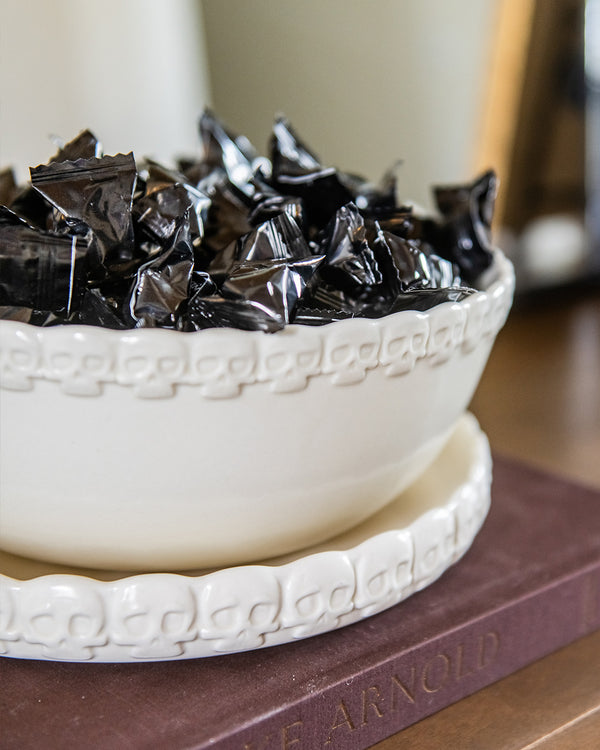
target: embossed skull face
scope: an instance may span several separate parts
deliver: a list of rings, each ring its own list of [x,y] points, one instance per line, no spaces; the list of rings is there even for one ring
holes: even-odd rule
[[[356,593],[354,599],[355,606],[365,617],[380,611],[403,599],[412,581],[413,551],[412,536],[406,531],[390,531],[378,535],[364,542],[354,550],[353,556],[356,573]]]
[[[450,510],[440,508],[426,513],[411,525],[414,547],[414,559],[413,578],[417,590],[426,586],[442,574],[453,560],[455,544],[455,516]]]
[[[490,501],[489,491],[471,486],[462,487],[460,495],[453,508],[456,520],[456,547],[453,559],[458,559],[468,549],[477,533],[481,527],[489,509]]]
[[[20,608],[25,614],[23,637],[29,643],[42,645],[44,655],[55,659],[88,660],[94,657],[94,647],[106,645],[104,604],[100,594],[92,588],[88,581],[80,582],[74,577],[67,584],[62,576],[51,576],[25,581],[20,598]]]
[[[102,381],[107,380],[113,363],[113,354],[111,344],[112,339],[109,332],[94,328],[89,332],[74,332],[68,328],[57,328],[48,332],[45,345],[44,366],[47,376],[51,379],[60,381],[61,387],[64,392],[75,395],[93,396],[101,394]]]
[[[188,584],[178,576],[166,574],[154,574],[150,576],[140,576],[123,579],[115,584],[113,603],[114,608],[111,620],[113,639],[117,644],[130,646],[130,653],[133,658],[156,659],[176,657],[184,653],[184,643],[193,640],[198,633],[195,627],[196,609],[195,600]]]
[[[0,576],[0,654],[4,654],[8,652],[7,641],[13,641],[18,640],[18,634],[15,629],[13,619],[15,613],[10,584]]]
[[[349,559],[337,552],[324,552],[312,555],[304,559],[301,566],[290,568],[283,566],[280,570],[284,604],[282,612],[283,627],[290,628],[292,637],[301,638],[333,629],[339,625],[341,617],[352,610],[355,587],[355,575],[353,566]]]
[[[137,396],[144,398],[161,398],[173,396],[175,390],[175,386],[182,378],[186,365],[186,350],[182,342],[168,331],[156,330],[145,330],[137,334],[128,335],[121,340],[118,352],[118,381],[123,384],[132,385]]]
[[[216,652],[231,652],[257,648],[265,644],[265,635],[278,629],[279,625],[277,618],[280,611],[281,601],[279,584],[273,571],[266,567],[248,566],[217,571],[201,579],[201,589],[199,596],[201,619],[201,635],[203,639],[214,641],[213,647]]]
[[[462,341],[466,319],[466,311],[456,303],[445,303],[434,308],[430,312],[430,329],[427,350],[427,354],[432,364],[436,365],[447,361]]]
[[[205,330],[196,334],[192,347],[190,367],[190,378],[192,382],[201,384],[201,393],[208,398],[228,398],[238,395],[242,385],[254,382],[255,377],[256,350],[254,337],[250,334],[242,336],[239,331],[231,331],[226,329]]]
[[[421,315],[416,316],[412,314],[405,316],[401,313],[384,321],[380,359],[385,368],[386,375],[391,376],[401,375],[412,370],[417,360],[426,355],[428,334],[429,327],[426,317]]]
[[[346,321],[341,321],[329,327],[324,338],[324,355],[323,372],[330,375],[331,382],[338,385],[343,385],[361,382],[365,378],[367,370],[377,367],[380,342],[380,333],[375,321],[353,319],[350,326],[345,325]]]
[[[466,309],[466,318],[464,338],[462,346],[463,350],[468,352],[474,349],[485,334],[485,331],[490,312],[490,303],[488,295],[473,295],[462,304]]]
[[[277,392],[289,392],[301,390],[306,386],[309,377],[319,372],[321,357],[321,342],[318,330],[305,327],[286,328],[275,335],[265,337],[261,344],[262,354],[260,370],[258,374],[259,380],[269,382],[271,390]]]
[[[17,324],[11,325],[7,321],[0,329],[0,386],[7,389],[18,390],[30,390],[32,386],[32,377],[36,372],[40,358],[40,349],[37,332],[25,330],[23,326]]]

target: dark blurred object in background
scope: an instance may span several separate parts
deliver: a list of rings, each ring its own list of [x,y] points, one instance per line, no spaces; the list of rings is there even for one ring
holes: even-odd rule
[[[600,274],[600,104],[600,67],[599,63],[600,29],[600,0],[535,0],[533,10],[513,143],[503,186],[502,243],[516,264],[519,291],[523,293],[588,280]]]
[[[586,163],[587,211],[590,239],[594,253],[593,261],[596,270],[600,270],[600,0],[588,0],[585,4],[585,71],[586,93],[586,126],[587,130]]]

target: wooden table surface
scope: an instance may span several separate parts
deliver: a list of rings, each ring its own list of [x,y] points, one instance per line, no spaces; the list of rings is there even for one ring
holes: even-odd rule
[[[600,285],[536,295],[533,299],[518,300],[496,343],[471,407],[496,451],[588,485],[600,487]],[[414,725],[375,746],[379,750],[434,750],[452,748],[459,750],[596,750],[600,747],[600,635],[599,631]]]
[[[547,294],[536,304],[531,301],[518,304],[499,335],[471,407],[488,435],[493,449],[551,471],[600,488],[600,282],[597,289],[589,288],[559,292],[554,296]]]

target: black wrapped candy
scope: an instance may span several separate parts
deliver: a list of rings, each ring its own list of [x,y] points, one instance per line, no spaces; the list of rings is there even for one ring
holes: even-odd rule
[[[194,256],[190,237],[188,211],[180,219],[178,228],[174,231],[170,247],[140,267],[129,295],[129,313],[137,326],[175,328],[178,321],[179,310],[189,295],[189,287],[193,272]]]
[[[468,282],[474,282],[492,262],[491,225],[494,203],[497,192],[497,179],[493,171],[488,171],[468,185],[435,187],[433,191],[437,206],[444,219],[439,223],[429,222],[427,226],[427,237],[438,250],[439,254],[457,264],[464,279]]]
[[[30,169],[32,186],[68,220],[73,219],[83,222],[90,229],[90,271],[92,279],[100,279],[119,273],[120,267],[126,268],[135,255],[134,236],[131,208],[137,177],[137,171],[133,155],[129,154],[51,163]]]
[[[252,261],[262,261],[305,258],[312,253],[296,222],[286,211],[282,212],[271,219],[265,221],[249,232],[231,243],[222,249],[209,264],[208,269],[215,279],[224,280],[235,266]]]
[[[76,137],[62,146],[54,157],[51,158],[50,163],[56,162],[73,161],[80,159],[100,158],[102,155],[102,146],[96,137],[91,131],[86,129],[78,134]]]
[[[354,203],[348,203],[337,210],[327,227],[320,242],[320,247],[325,253],[325,262],[321,269],[320,274],[324,281],[342,290],[354,290],[362,286],[370,286],[380,282],[382,278],[373,253],[367,241],[364,221]]]
[[[185,332],[223,326],[271,333],[289,324],[322,325],[353,317],[378,317],[406,309],[425,310],[448,301],[459,301],[471,294],[479,276],[492,261],[490,228],[497,181],[490,171],[469,184],[433,188],[439,216],[421,216],[396,201],[396,166],[389,170],[378,185],[323,164],[283,117],[275,121],[268,159],[260,156],[246,137],[232,133],[208,110],[200,119],[201,157],[180,159],[178,169],[148,159],[136,164],[132,153],[105,156],[95,135],[86,129],[60,148],[47,164],[31,169],[31,184],[18,186],[10,169],[0,172],[0,318],[40,325],[81,324],[113,328],[162,327]]]
[[[296,307],[311,277],[322,260],[322,256],[312,256],[300,259],[247,262],[234,268],[222,286],[223,295],[235,299],[243,299],[269,317],[274,328],[282,328],[292,321]]]
[[[274,124],[271,142],[272,184],[282,194],[302,198],[308,224],[318,230],[325,226],[337,209],[352,201],[353,197],[351,192],[343,183],[335,169],[322,166],[317,158],[299,139],[285,118],[278,118]]]
[[[20,306],[53,313],[66,319],[78,308],[85,289],[87,264],[87,241],[85,237],[53,234],[33,229],[21,223],[0,225],[0,306]]]

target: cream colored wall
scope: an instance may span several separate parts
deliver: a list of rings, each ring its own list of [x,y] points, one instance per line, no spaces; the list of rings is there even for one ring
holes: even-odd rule
[[[400,176],[400,194],[427,203],[429,183],[469,178],[471,173],[496,0],[174,0],[0,0],[0,166],[15,164],[22,178],[27,166],[43,162],[55,149],[47,137],[53,134],[68,138],[88,126],[101,138],[108,153],[128,149],[162,158],[197,148],[196,122],[203,105],[212,100],[219,115],[265,150],[274,112],[283,111],[325,162],[375,178],[398,157],[405,160]]]
[[[401,195],[426,203],[431,182],[461,180],[471,176],[481,118],[483,88],[487,74],[496,0],[203,0],[203,6],[214,106],[233,128],[245,132],[262,151],[265,147],[274,112],[284,111],[300,133],[326,163],[363,173],[375,180],[396,158],[404,159],[399,186]]]
[[[136,154],[152,154],[164,158],[178,152],[198,148],[197,119],[209,97],[201,13],[196,0],[10,0],[0,0],[0,167],[15,164],[21,178],[27,175],[25,167],[45,161],[56,149],[47,137],[54,133],[67,139],[89,126],[102,141],[108,154],[133,149]]]

